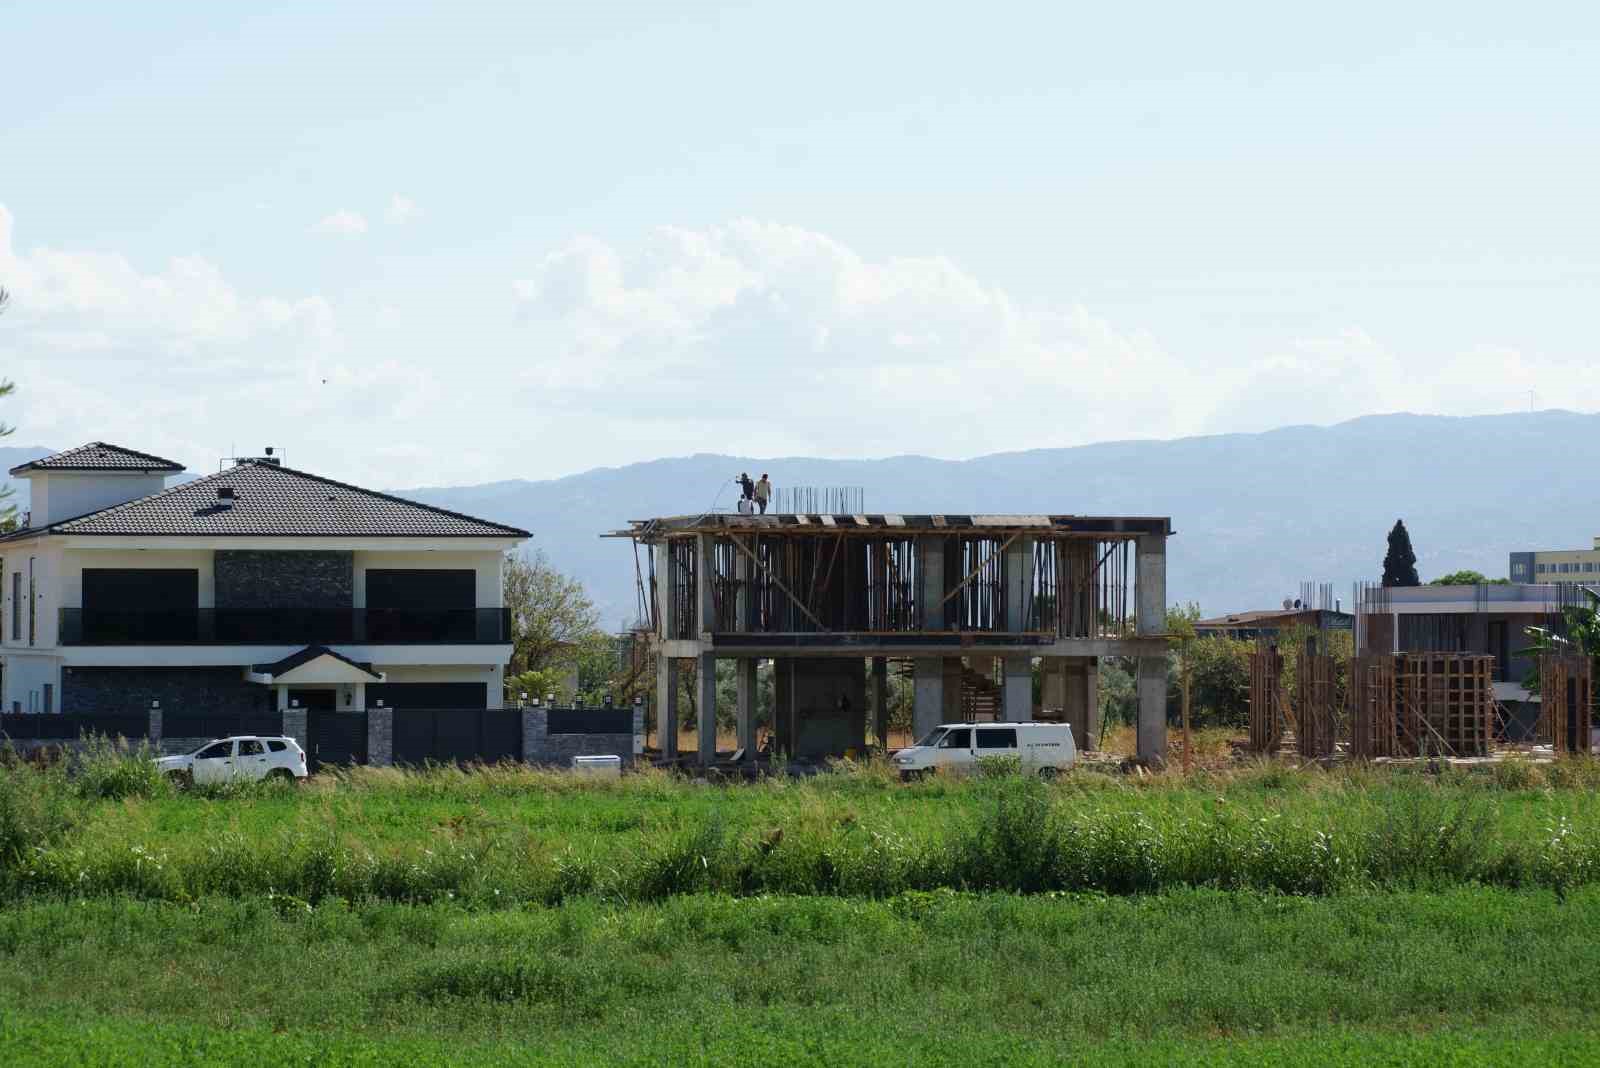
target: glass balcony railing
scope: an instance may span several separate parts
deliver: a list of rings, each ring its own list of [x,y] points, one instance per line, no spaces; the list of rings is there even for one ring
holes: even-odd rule
[[[60,644],[65,645],[258,644],[443,644],[505,643],[512,640],[509,609],[491,608],[423,610],[373,609],[290,609],[248,610],[199,608],[187,611],[61,609]]]

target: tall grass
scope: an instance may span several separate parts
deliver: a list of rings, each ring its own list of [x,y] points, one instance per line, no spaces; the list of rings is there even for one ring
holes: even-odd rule
[[[1438,777],[1369,769],[1330,773],[1264,765],[1224,775],[1158,776],[1146,783],[1082,774],[1055,785],[996,769],[984,776],[903,787],[882,764],[853,765],[806,782],[775,780],[753,787],[707,787],[648,772],[612,784],[519,767],[351,770],[304,787],[269,782],[174,796],[141,753],[91,750],[74,769],[42,771],[20,765],[0,771],[0,891],[79,898],[120,893],[168,901],[268,894],[291,901],[462,901],[486,908],[581,898],[637,903],[696,893],[819,895],[876,898],[937,889],[1141,894],[1191,886],[1324,896],[1374,888],[1433,888],[1464,884],[1570,889],[1600,882],[1600,809],[1592,804],[1593,772],[1578,766]],[[1564,778],[1561,788],[1530,784],[1533,775]]]

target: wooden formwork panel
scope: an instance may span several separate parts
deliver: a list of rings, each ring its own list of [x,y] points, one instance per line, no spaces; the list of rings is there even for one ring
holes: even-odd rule
[[[1540,739],[1552,746],[1556,754],[1575,755],[1588,755],[1592,752],[1590,727],[1592,720],[1592,661],[1589,657],[1545,655],[1540,658],[1541,705],[1540,724]]]
[[[1453,653],[1411,653],[1397,657],[1396,713],[1400,746],[1407,755],[1486,756],[1489,751],[1494,711],[1493,682],[1494,657]]]
[[[1351,725],[1350,752],[1357,760],[1396,756],[1396,658],[1392,653],[1354,657],[1351,662],[1348,691]]]
[[[1296,746],[1300,755],[1307,758],[1331,757],[1335,752],[1339,729],[1339,718],[1336,703],[1336,663],[1332,655],[1302,651],[1298,654],[1296,664],[1294,709]]]
[[[1259,643],[1250,656],[1251,677],[1250,692],[1250,749],[1262,753],[1276,752],[1282,744],[1284,729],[1282,682],[1283,658],[1276,648],[1265,643]]]

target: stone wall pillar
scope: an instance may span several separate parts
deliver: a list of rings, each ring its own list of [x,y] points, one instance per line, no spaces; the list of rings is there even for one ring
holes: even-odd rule
[[[159,751],[163,734],[163,712],[158,703],[154,703],[149,710],[148,737],[152,749]]]
[[[284,709],[282,713],[282,732],[285,736],[292,737],[306,753],[310,753],[308,733],[307,710],[303,707],[295,706]]]
[[[393,709],[381,706],[367,711],[368,761],[369,766],[389,766],[393,764]],[[361,700],[359,693],[357,700],[359,704]]]
[[[535,763],[543,761],[547,745],[548,710],[542,706],[524,706],[521,711],[523,761]]]

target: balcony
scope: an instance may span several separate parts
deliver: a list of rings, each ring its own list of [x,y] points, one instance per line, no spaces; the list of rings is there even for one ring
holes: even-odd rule
[[[61,608],[60,645],[299,645],[349,643],[370,644],[499,644],[511,642],[510,612],[505,608],[444,609],[427,611],[382,609],[270,610],[197,609],[187,612],[159,611],[111,611]]]

